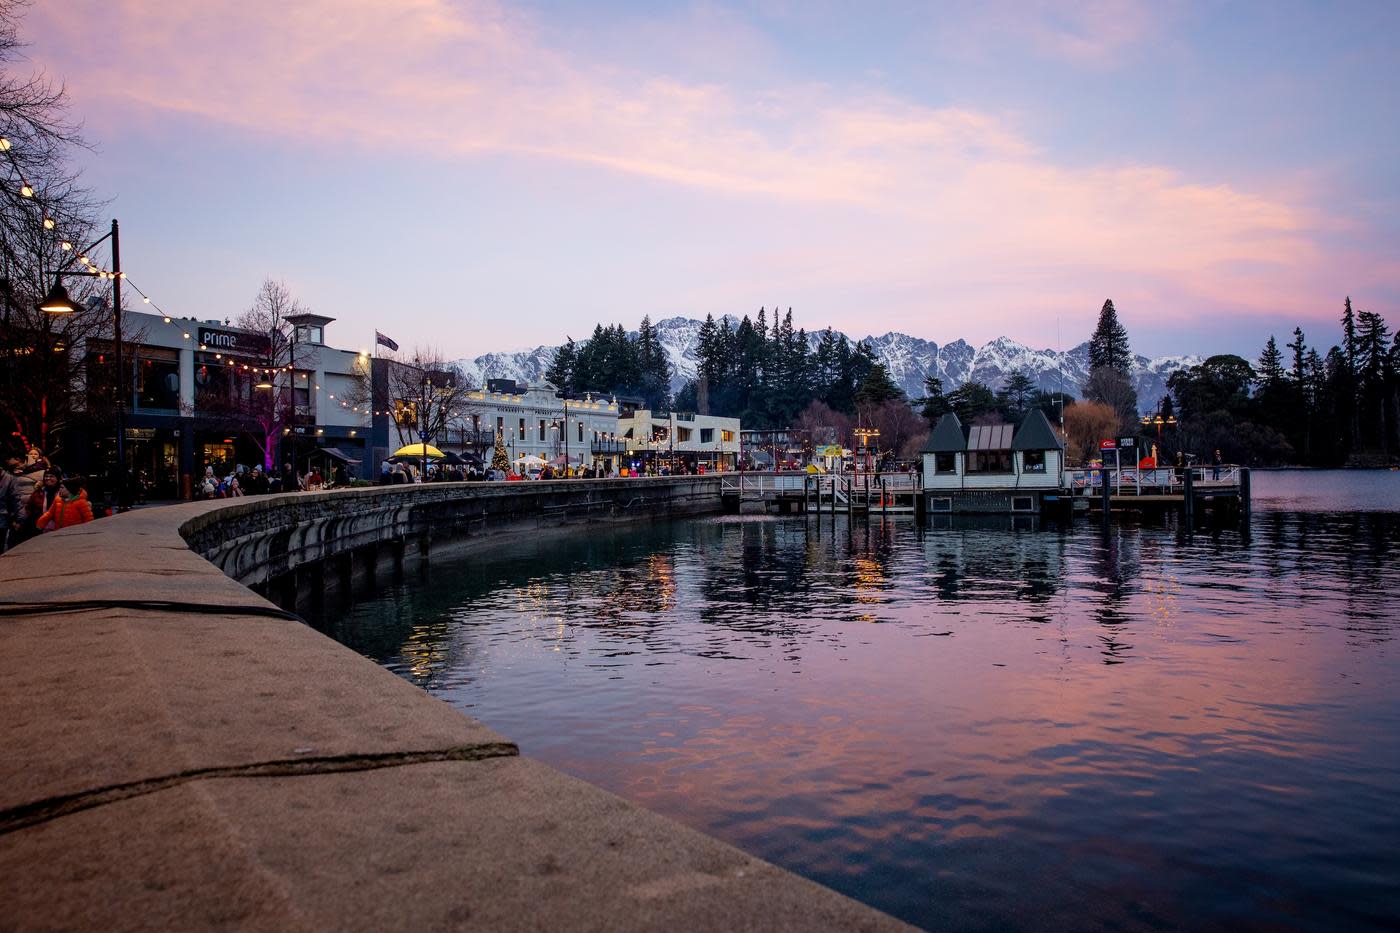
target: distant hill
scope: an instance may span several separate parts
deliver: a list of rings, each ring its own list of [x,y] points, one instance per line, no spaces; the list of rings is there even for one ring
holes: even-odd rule
[[[1003,336],[976,348],[960,338],[943,345],[897,332],[864,337],[894,379],[912,399],[923,394],[923,379],[931,371],[942,379],[947,392],[972,379],[997,389],[1009,373],[1023,369],[1044,389],[1065,391],[1077,397],[1088,373],[1088,341],[1069,350],[1033,349]],[[472,359],[458,361],[464,372],[478,380],[505,378],[531,383],[540,382],[558,346],[540,346],[528,351],[487,353]],[[673,367],[673,391],[695,376],[696,368],[696,343],[702,321],[678,316],[656,322],[658,334]],[[1141,410],[1152,411],[1166,392],[1166,380],[1173,371],[1201,362],[1197,356],[1136,357],[1132,373]],[[820,333],[808,334],[815,347]]]

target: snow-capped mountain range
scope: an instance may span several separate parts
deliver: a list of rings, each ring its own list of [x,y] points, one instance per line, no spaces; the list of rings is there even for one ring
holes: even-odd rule
[[[924,378],[931,372],[941,378],[946,392],[972,379],[997,389],[1011,372],[1024,371],[1043,389],[1064,391],[1078,397],[1088,374],[1088,342],[1067,351],[1033,349],[1007,337],[999,337],[977,348],[961,339],[941,344],[896,332],[864,337],[894,379],[912,399],[924,395]],[[463,371],[481,384],[488,379],[504,378],[531,383],[541,382],[558,346],[541,346],[525,351],[486,354],[457,362]],[[696,376],[698,335],[702,321],[677,316],[656,322],[655,327],[672,363],[674,391]],[[1131,375],[1136,385],[1140,410],[1151,411],[1166,393],[1166,380],[1173,371],[1201,362],[1200,356],[1145,357],[1136,355]],[[808,334],[815,348],[819,332]]]

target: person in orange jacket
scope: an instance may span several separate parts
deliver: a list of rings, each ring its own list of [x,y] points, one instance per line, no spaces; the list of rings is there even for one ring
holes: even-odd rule
[[[38,525],[40,529],[59,529],[72,525],[84,524],[93,520],[93,514],[82,479],[78,476],[63,481],[62,492],[49,509],[40,517]]]

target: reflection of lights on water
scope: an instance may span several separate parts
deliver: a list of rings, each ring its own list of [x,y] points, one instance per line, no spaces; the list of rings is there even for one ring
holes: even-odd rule
[[[448,659],[447,645],[450,623],[440,622],[415,626],[401,650],[402,655],[414,680],[420,682],[430,680],[433,675],[445,667]]]
[[[855,571],[853,586],[856,603],[873,604],[882,604],[888,600],[877,591],[886,587],[889,581],[883,566],[876,560],[866,557],[858,557],[853,560]],[[857,617],[865,621],[877,621],[872,618]]]
[[[1174,576],[1165,576],[1158,579],[1149,579],[1145,581],[1144,588],[1148,603],[1148,615],[1158,623],[1168,624],[1174,623],[1178,611],[1177,600],[1181,588],[1179,579]]]

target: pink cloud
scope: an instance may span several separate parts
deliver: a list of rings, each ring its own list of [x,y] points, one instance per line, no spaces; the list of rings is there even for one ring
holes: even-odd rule
[[[693,82],[628,68],[626,61],[585,61],[543,41],[535,24],[508,8],[485,2],[338,0],[154,3],[125,0],[73,16],[65,9],[34,9],[38,49],[69,82],[80,110],[94,112],[96,124],[130,114],[178,113],[242,129],[256,143],[367,148],[380,163],[405,150],[467,163],[478,154],[521,154],[604,168],[613,173],[766,204],[808,219],[782,246],[757,256],[751,284],[741,260],[729,268],[731,290],[800,277],[841,293],[871,281],[893,283],[908,295],[990,295],[1006,314],[1032,312],[1035,300],[1080,301],[1072,282],[1089,282],[1095,295],[1120,282],[1163,320],[1184,318],[1216,305],[1265,314],[1297,303],[1300,288],[1314,301],[1332,285],[1316,272],[1328,261],[1315,236],[1330,225],[1301,192],[1251,190],[1192,181],[1166,166],[1111,164],[1077,167],[1058,164],[1004,116],[965,106],[933,107],[867,91],[796,82],[750,86]],[[1100,60],[1143,40],[1153,30],[1151,7],[1115,2],[1018,18],[1018,27],[1058,54]],[[1178,306],[1154,297],[1165,290],[1183,297]],[[920,310],[912,297],[902,313],[915,318]]]

